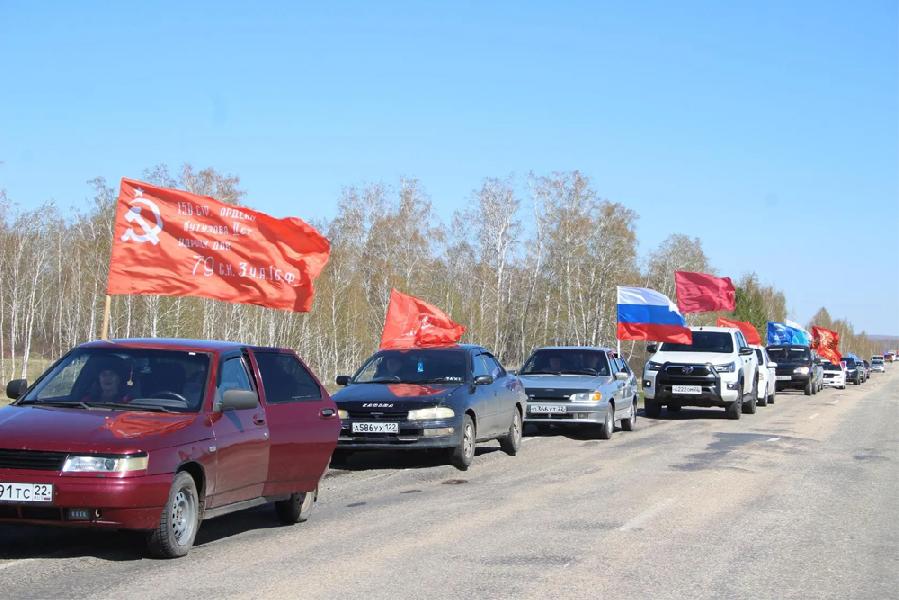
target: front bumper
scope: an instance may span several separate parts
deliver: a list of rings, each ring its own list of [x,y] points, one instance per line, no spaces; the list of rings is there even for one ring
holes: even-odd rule
[[[777,373],[776,378],[775,386],[778,391],[784,389],[804,389],[813,375],[809,374],[798,374],[791,371],[786,373]],[[790,379],[782,379],[786,377]]]
[[[822,380],[822,384],[827,387],[844,387],[846,383],[845,377],[841,376],[829,377],[825,376]]]
[[[536,401],[527,403],[527,411],[524,418],[524,422],[537,423],[582,424],[603,424],[610,407],[607,401],[592,403],[581,403]],[[555,412],[548,412],[544,410],[539,410],[535,412],[534,408],[541,409],[547,408]]]
[[[642,381],[642,387],[645,399],[653,400],[661,404],[673,403],[683,406],[716,407],[725,407],[740,398],[738,373],[719,373],[713,369],[709,370],[703,365],[685,365],[665,363],[658,371],[645,371]],[[675,393],[673,389],[675,385],[701,386],[701,393]],[[672,373],[669,369],[678,369],[683,366],[690,366],[699,371],[701,375],[679,375]]]
[[[0,483],[15,483],[52,484],[55,488],[52,502],[30,503],[0,502],[0,522],[25,523],[43,525],[148,530],[157,527],[163,507],[166,503],[173,478],[172,474],[117,477],[90,475],[71,475],[54,472],[13,469],[2,469],[0,473]],[[71,518],[69,509],[86,509],[89,519]]]
[[[451,419],[411,421],[407,420],[391,421],[398,423],[399,433],[352,433],[352,422],[372,422],[377,420],[361,418],[343,419],[337,445],[341,449],[369,450],[374,449],[412,449],[449,448],[458,446],[461,442],[463,417],[457,416]]]

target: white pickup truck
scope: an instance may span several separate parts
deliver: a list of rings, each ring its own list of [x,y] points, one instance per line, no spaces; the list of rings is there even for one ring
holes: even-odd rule
[[[724,407],[729,419],[739,419],[742,412],[755,414],[759,393],[759,366],[755,353],[738,329],[719,327],[691,327],[693,339],[692,345],[665,342],[658,346],[652,344],[647,348],[651,355],[644,369],[642,385],[644,393],[644,408],[646,416],[652,418],[659,416],[663,405],[671,412],[679,411],[682,406]]]

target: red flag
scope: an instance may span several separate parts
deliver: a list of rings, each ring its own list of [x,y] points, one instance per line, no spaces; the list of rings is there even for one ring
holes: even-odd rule
[[[201,296],[234,303],[246,303],[307,313],[311,308],[314,294],[313,282],[327,263],[330,249],[328,240],[300,218],[278,219],[250,209],[222,203],[215,199],[122,178],[117,208],[107,290],[108,294],[154,294],[176,296]]]
[[[837,365],[841,362],[842,356],[838,349],[839,343],[839,333],[822,327],[812,326],[813,348],[817,353],[831,362],[832,364]]]
[[[709,312],[720,311],[735,311],[735,288],[730,278],[726,277],[721,278],[702,273],[675,271],[675,280],[678,308],[683,313]]]
[[[439,346],[453,344],[460,340],[466,328],[454,322],[440,309],[413,296],[404,294],[392,289],[381,340],[380,349],[410,348]]]
[[[738,328],[743,334],[747,342],[751,345],[762,345],[761,338],[757,330],[750,322],[737,321],[718,316],[716,326],[723,327],[727,327]]]

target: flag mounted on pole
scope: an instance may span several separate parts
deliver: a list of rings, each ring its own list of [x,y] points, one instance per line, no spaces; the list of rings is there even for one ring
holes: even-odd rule
[[[294,217],[280,219],[246,208],[223,203],[212,198],[123,178],[116,211],[114,235],[109,272],[107,294],[153,294],[173,296],[200,296],[227,302],[253,304],[272,308],[303,312],[311,311],[314,295],[314,281],[328,261],[330,248],[328,240],[306,222]]]
[[[617,286],[617,314],[618,318],[617,335],[618,340],[641,340],[680,343],[688,344],[692,343],[692,334],[680,312],[667,296],[649,288]]]
[[[839,350],[839,333],[822,327],[812,326],[813,344],[813,349],[820,355],[835,365],[839,365],[842,359],[842,356]]]
[[[743,334],[747,342],[751,345],[761,345],[762,343],[760,335],[755,327],[750,322],[738,321],[729,319],[722,317],[718,317],[716,324],[720,327],[730,327],[739,329]]]
[[[392,288],[379,349],[392,349],[443,346],[458,343],[467,328],[455,322],[439,308],[411,295],[403,294]]]
[[[735,311],[735,288],[730,278],[726,277],[718,277],[702,273],[679,271],[675,271],[675,277],[677,304],[682,313],[690,313],[724,311]]]
[[[792,327],[785,323],[773,322],[767,322],[767,341],[768,345],[787,345],[791,344],[800,345],[809,345],[809,341],[805,333],[800,329]]]

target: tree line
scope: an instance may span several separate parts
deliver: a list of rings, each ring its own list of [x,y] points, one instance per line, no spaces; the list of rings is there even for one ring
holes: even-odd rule
[[[447,224],[440,221],[421,182],[405,178],[395,186],[376,184],[345,188],[338,199],[335,218],[313,224],[332,241],[330,262],[316,283],[316,299],[312,313],[300,314],[197,298],[125,296],[113,297],[109,337],[177,337],[230,340],[294,348],[327,383],[337,374],[353,372],[377,346],[391,287],[417,296],[439,306],[468,328],[464,340],[488,345],[506,365],[519,365],[534,347],[551,344],[613,346],[616,342],[616,285],[650,286],[674,299],[674,270],[716,272],[699,239],[672,232],[642,263],[637,258],[636,211],[601,197],[585,175],[573,171],[528,176],[526,193],[518,191],[511,178],[485,178],[473,192],[470,201]],[[117,190],[100,177],[91,181],[92,201],[73,215],[65,215],[52,203],[23,211],[0,191],[0,371],[8,379],[32,374],[73,346],[98,336],[103,309]],[[246,200],[238,177],[187,165],[174,171],[163,164],[147,170],[141,178],[153,184],[180,189],[237,204]],[[753,322],[764,338],[767,320],[783,321],[788,311],[784,293],[747,272],[737,280],[737,319]],[[833,321],[823,307],[811,322],[840,331],[843,349],[867,356],[881,348],[845,320]],[[644,343],[623,343],[623,354],[639,369]],[[714,324],[716,314],[687,315],[691,324]],[[303,208],[299,206],[290,212],[302,218]]]

